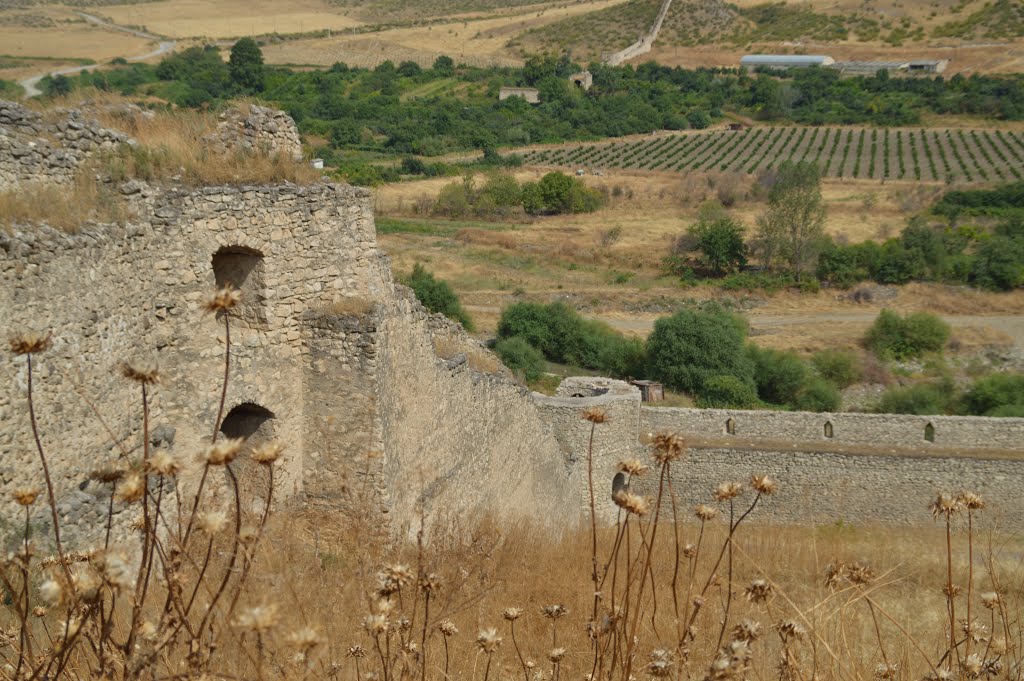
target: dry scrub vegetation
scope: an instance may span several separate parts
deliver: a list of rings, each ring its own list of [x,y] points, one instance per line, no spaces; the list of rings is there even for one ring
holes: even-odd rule
[[[94,155],[81,165],[69,188],[46,183],[30,184],[0,192],[0,227],[43,222],[73,232],[86,222],[121,222],[131,217],[118,191],[117,184],[133,179],[158,184],[172,184],[190,186],[268,184],[287,182],[309,184],[320,180],[321,174],[304,161],[295,161],[286,155],[251,152],[219,153],[204,139],[216,130],[218,118],[214,112],[190,110],[161,111],[147,116],[127,106],[127,100],[97,92],[58,102],[61,108],[88,107],[88,113],[102,125],[129,134],[137,143]],[[247,102],[235,102],[236,106],[245,106]],[[53,111],[43,113],[52,118]]]
[[[254,449],[219,434],[230,373],[231,319],[239,292],[224,288],[204,305],[223,322],[225,375],[209,447],[192,463],[166,451],[149,449],[149,406],[160,388],[161,369],[145,360],[123,364],[122,374],[138,388],[141,457],[126,450],[91,475],[111,489],[110,508],[125,506],[135,510],[133,545],[117,545],[108,515],[105,543],[90,550],[74,551],[62,543],[46,447],[35,428],[37,401],[33,370],[51,343],[45,333],[21,333],[10,338],[9,349],[26,368],[26,397],[41,484],[19,486],[12,495],[25,514],[14,549],[0,561],[4,598],[0,634],[0,679],[191,679],[342,678],[358,681],[556,679],[780,679],[1006,679],[1024,679],[1020,537],[986,528],[984,501],[972,493],[938,494],[930,509],[938,531],[783,528],[752,524],[783,482],[755,474],[747,481],[723,482],[692,510],[679,507],[670,470],[686,464],[686,444],[674,434],[657,434],[647,443],[648,457],[622,461],[612,489],[619,516],[613,528],[597,526],[592,452],[608,416],[596,409],[582,413],[592,432],[586,462],[590,493],[579,526],[568,518],[538,518],[532,526],[516,526],[497,518],[436,517],[388,535],[371,502],[372,492],[354,475],[345,515],[293,511],[271,520],[275,464],[284,446],[273,441]],[[263,470],[262,512],[250,512],[233,467],[248,456]],[[32,536],[29,520],[33,504],[50,503],[52,536]],[[352,465],[369,469],[378,456],[371,452]]]

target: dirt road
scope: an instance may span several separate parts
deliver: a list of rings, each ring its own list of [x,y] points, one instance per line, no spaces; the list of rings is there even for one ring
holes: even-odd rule
[[[121,26],[105,20],[100,17],[83,12],[76,12],[79,16],[96,25],[130,34],[145,39],[160,42],[156,49],[144,54],[126,58],[130,61],[142,61],[163,55],[173,50],[178,42],[174,40],[164,40],[159,36],[143,31]],[[23,79],[19,82],[25,91],[25,97],[31,97],[42,94],[38,87],[39,82],[46,76],[69,75],[97,67],[95,64],[82,66],[66,67]]]

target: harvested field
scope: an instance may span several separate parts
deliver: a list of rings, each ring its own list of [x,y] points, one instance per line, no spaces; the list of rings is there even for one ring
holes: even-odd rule
[[[807,161],[819,164],[826,178],[961,183],[1011,182],[1024,178],[1024,132],[1015,130],[831,128],[797,127],[760,127],[735,131],[717,129],[712,131],[667,135],[606,143],[578,144],[526,151],[523,158],[527,165],[564,167],[598,171],[613,169],[654,170],[672,172],[718,172],[756,174],[777,166],[782,161]]]

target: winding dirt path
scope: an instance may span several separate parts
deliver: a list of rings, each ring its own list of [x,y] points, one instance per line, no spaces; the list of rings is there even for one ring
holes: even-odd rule
[[[140,30],[118,25],[94,15],[78,11],[77,14],[89,22],[98,26],[123,32],[141,38],[158,42],[159,44],[156,49],[144,54],[126,58],[130,61],[142,61],[163,55],[173,50],[177,44],[177,40],[165,40],[160,36]],[[26,97],[33,97],[43,93],[38,87],[39,82],[47,76],[68,75],[96,67],[96,65],[81,65],[72,67],[67,67],[50,71],[20,80],[20,85],[24,88]]]

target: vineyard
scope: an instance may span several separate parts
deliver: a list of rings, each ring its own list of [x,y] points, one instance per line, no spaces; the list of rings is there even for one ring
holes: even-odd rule
[[[658,136],[645,140],[570,145],[528,151],[522,156],[527,165],[561,166],[590,171],[615,168],[679,172],[706,171],[756,173],[776,166],[786,160],[815,162],[826,177],[879,180],[906,180],[959,183],[1004,182],[1024,179],[1024,133],[1016,131],[799,127],[761,127],[741,130],[721,130]]]

